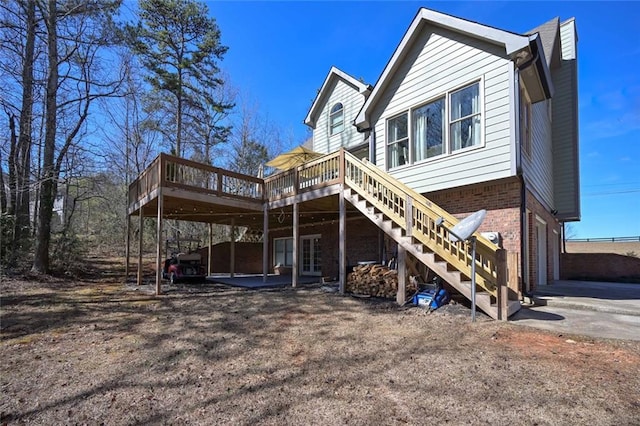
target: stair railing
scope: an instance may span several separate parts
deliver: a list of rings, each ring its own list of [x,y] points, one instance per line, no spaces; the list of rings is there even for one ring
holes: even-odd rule
[[[426,198],[370,163],[361,161],[349,153],[345,151],[345,184],[359,194],[381,212],[405,231],[405,235],[412,237],[468,277],[471,276],[472,255],[470,245],[465,242],[451,243],[447,229],[436,226],[436,221],[440,216],[451,227],[460,221]],[[496,253],[497,247],[476,232],[477,243],[476,252],[476,262],[477,284],[496,297],[497,270]]]

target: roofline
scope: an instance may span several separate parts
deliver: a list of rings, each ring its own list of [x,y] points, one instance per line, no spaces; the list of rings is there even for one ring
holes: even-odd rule
[[[375,102],[379,92],[383,90],[390,77],[404,57],[419,29],[423,22],[429,22],[441,27],[479,39],[505,46],[505,55],[512,55],[521,50],[529,47],[529,37],[517,34],[453,16],[421,7],[395,50],[393,55],[386,65],[371,94],[368,98],[355,119],[356,126],[360,128],[369,128],[368,115],[372,106]]]
[[[549,67],[547,66],[547,62],[544,50],[541,39],[538,32],[533,35],[529,37],[535,42],[538,52],[539,58],[536,64],[537,70],[539,75],[541,79],[541,83],[547,99],[551,99],[553,97],[555,90],[553,84]]]
[[[371,86],[361,82],[355,78],[334,66],[332,66],[314,100],[304,121],[305,124],[315,129],[315,115],[317,114],[320,107],[320,101],[323,97],[334,79],[338,78],[355,87],[361,95],[367,96],[371,91]]]

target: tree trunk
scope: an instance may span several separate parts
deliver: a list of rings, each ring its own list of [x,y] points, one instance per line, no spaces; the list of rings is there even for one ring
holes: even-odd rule
[[[16,164],[18,194],[17,199],[14,244],[14,248],[23,248],[27,245],[30,234],[30,216],[31,168],[32,126],[34,71],[35,39],[36,31],[36,5],[35,0],[30,0],[25,3],[27,25],[22,74],[23,91],[19,125],[20,126],[17,151],[18,157]]]
[[[10,150],[8,160],[8,174],[9,196],[7,211],[8,215],[13,216],[15,215],[17,195],[16,156],[17,158],[17,139],[15,125],[15,118],[12,114],[8,114],[8,118],[10,134]]]
[[[56,0],[48,0],[48,15],[46,21],[47,29],[48,57],[48,74],[46,94],[46,110],[45,133],[40,200],[35,254],[32,268],[34,272],[43,273],[49,273],[49,249],[51,234],[51,222],[55,195],[57,188],[54,170],[54,164],[57,118],[56,120],[57,106],[58,66],[57,33],[57,13]]]
[[[179,81],[177,91],[177,101],[176,124],[176,156],[181,157],[182,116],[183,111],[182,80],[182,75],[181,71],[178,71],[178,77]]]
[[[7,200],[5,188],[4,173],[0,173],[0,213],[6,213],[7,211]],[[2,153],[0,150],[0,164],[2,164]],[[6,245],[5,243],[2,247],[4,249]]]

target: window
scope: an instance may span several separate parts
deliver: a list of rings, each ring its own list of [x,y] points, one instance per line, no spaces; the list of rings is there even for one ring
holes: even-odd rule
[[[482,113],[480,87],[482,82],[478,81],[461,88],[447,92],[439,97],[421,106],[412,108],[408,111],[387,120],[387,168],[390,169],[432,158],[453,153],[466,148],[480,146],[482,142]]]
[[[474,83],[450,94],[450,127],[451,151],[454,151],[481,144],[481,119],[479,83]]]
[[[344,109],[342,103],[336,103],[331,109],[329,118],[329,122],[330,136],[337,134],[343,131],[344,127]]]
[[[293,238],[278,238],[274,240],[274,264],[279,264],[283,266],[292,266],[293,262]]]
[[[445,114],[445,99],[443,97],[414,110],[412,114],[413,139],[412,144],[413,155],[414,161],[419,161],[446,153],[444,149],[445,126],[444,122]]]
[[[531,110],[532,112],[531,102],[525,87],[521,85],[520,94],[520,131],[521,147],[523,151],[527,156],[531,157]]]
[[[387,136],[387,148],[388,168],[393,168],[409,163],[408,132],[408,114],[406,113],[389,120],[387,124],[388,133]]]

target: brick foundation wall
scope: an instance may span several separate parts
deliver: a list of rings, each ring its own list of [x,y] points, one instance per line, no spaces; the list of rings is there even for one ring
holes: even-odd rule
[[[640,283],[640,258],[611,253],[563,253],[561,256],[561,279],[574,280],[583,280],[613,282],[625,282]]]
[[[429,193],[424,195],[457,218],[461,219],[478,210],[483,209],[487,210],[487,216],[478,231],[483,232],[496,231],[500,233],[502,247],[510,252],[514,252],[521,256],[521,213],[522,199],[521,184],[519,178],[511,178],[491,182]],[[528,276],[524,278],[524,282],[530,283],[530,290],[534,289],[537,282],[537,241],[535,237],[535,220],[536,214],[547,223],[547,281],[553,280],[554,269],[553,238],[560,239],[560,225],[553,215],[541,204],[531,192],[526,191],[526,207],[529,212],[529,227],[526,237],[529,245]],[[518,276],[523,277],[519,261],[519,267]]]
[[[353,265],[360,261],[379,260],[379,229],[365,217],[347,220],[346,229],[347,265]],[[321,238],[322,262],[322,276],[336,278],[339,274],[339,221],[333,221],[329,223],[312,226],[305,226],[300,228],[300,236],[320,234]],[[274,231],[269,233],[269,251],[270,267],[273,268],[273,238],[292,237],[292,228]]]
[[[461,219],[478,210],[483,209],[487,210],[487,216],[478,231],[482,232],[489,232],[496,231],[500,233],[502,246],[506,250],[520,253],[520,217],[521,195],[520,184],[518,180],[502,180],[484,184],[427,193],[425,196],[457,218]]]
[[[262,273],[262,253],[263,243],[235,242],[235,273]],[[212,247],[212,253],[213,257],[212,268],[212,273],[229,273],[230,259],[230,242],[225,242],[216,244]],[[208,247],[198,250],[202,257],[202,262],[205,267],[207,271],[208,255]]]

